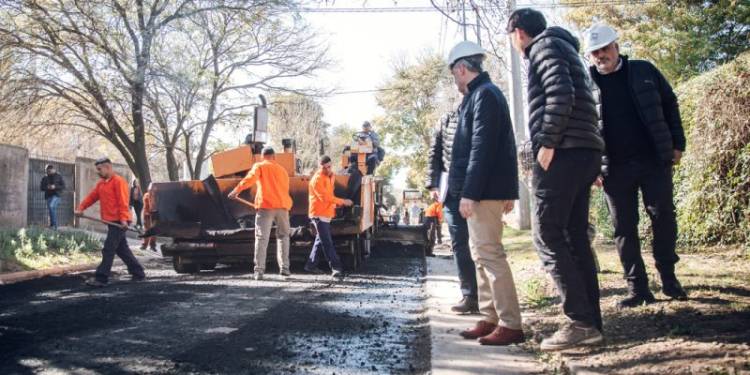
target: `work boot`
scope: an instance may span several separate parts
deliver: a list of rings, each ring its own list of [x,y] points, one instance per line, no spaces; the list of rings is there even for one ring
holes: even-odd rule
[[[666,277],[662,276],[662,292],[667,296],[673,299],[678,300],[687,300],[688,296],[677,279],[673,274],[671,277]]]
[[[331,277],[335,280],[342,280],[345,276],[343,271],[337,270],[333,270],[331,274]]]
[[[627,297],[618,302],[617,307],[620,309],[624,309],[636,307],[656,302],[654,295],[649,291],[637,293],[631,291]]]
[[[552,351],[563,350],[579,346],[597,344],[603,341],[603,337],[600,331],[593,326],[584,324],[579,322],[570,322],[565,325],[550,337],[542,341],[540,348],[543,351]]]
[[[255,279],[253,280],[259,281],[263,280],[263,272],[255,272],[253,278]]]
[[[309,273],[316,274],[321,274],[324,272],[321,270],[315,265],[313,263],[307,262],[304,267],[304,270]]]
[[[140,250],[146,250],[147,246],[148,245],[144,243],[144,245],[143,243],[140,247]]]
[[[478,340],[481,345],[503,346],[525,342],[524,334],[522,330],[518,330],[512,329],[498,325],[490,334],[479,338]]]
[[[94,278],[91,278],[85,281],[85,283],[86,285],[99,288],[107,286],[108,284],[107,282],[103,282]]]
[[[291,274],[289,270],[287,269],[283,269],[280,271],[280,275],[283,277],[287,277],[291,276]]]
[[[477,300],[473,298],[467,297],[463,297],[461,301],[458,304],[451,307],[451,311],[458,314],[475,314],[479,312]]]
[[[497,327],[497,325],[483,320],[477,322],[474,328],[468,329],[461,332],[460,336],[466,339],[477,339],[488,335],[492,333]]]
[[[131,276],[131,282],[142,282],[146,280],[146,277],[144,276],[138,276],[135,275]]]
[[[157,245],[151,245],[150,248],[150,250],[154,252],[158,252]]]

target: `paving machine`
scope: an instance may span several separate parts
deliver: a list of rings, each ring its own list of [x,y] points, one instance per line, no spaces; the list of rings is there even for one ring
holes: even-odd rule
[[[215,154],[211,159],[214,174],[203,180],[152,183],[153,210],[153,225],[146,234],[172,238],[171,242],[161,246],[162,255],[172,257],[175,271],[179,273],[193,273],[214,268],[218,263],[251,265],[253,258],[255,209],[248,204],[227,198],[228,194],[261,157],[260,152],[267,137],[264,118],[266,109],[260,106],[256,111],[255,127],[243,146]],[[382,181],[366,173],[365,156],[373,151],[370,143],[354,142],[350,151],[362,174],[360,187],[352,186],[349,175],[336,175],[335,180],[335,196],[353,198],[358,193],[355,206],[337,209],[337,215],[331,222],[334,245],[346,269],[354,270],[364,263],[371,252],[375,239],[381,247],[401,241],[392,241],[378,233],[381,227],[376,210],[381,206]],[[283,152],[276,152],[276,161],[286,169],[290,178],[290,194],[293,200],[293,206],[290,212],[290,222],[292,230],[290,256],[292,261],[305,259],[310,252],[315,236],[314,229],[308,217],[308,186],[311,176],[299,174],[299,165],[295,155],[294,141],[285,139]],[[275,229],[271,233],[267,259],[273,260],[276,246]],[[256,188],[241,193],[239,198],[252,203]]]

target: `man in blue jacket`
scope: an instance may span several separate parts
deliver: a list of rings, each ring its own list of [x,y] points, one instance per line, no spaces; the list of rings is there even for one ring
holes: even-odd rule
[[[502,93],[482,67],[486,52],[473,42],[464,41],[456,45],[449,54],[448,63],[458,89],[464,96],[458,111],[458,121],[452,147],[452,160],[448,170],[448,199],[459,199],[459,213],[467,220],[471,254],[476,266],[479,308],[482,318],[474,328],[463,331],[460,335],[468,339],[477,339],[482,345],[508,345],[524,341],[519,304],[512,275],[501,240],[503,227],[503,216],[511,211],[518,196],[518,176],[515,141],[507,103]]]

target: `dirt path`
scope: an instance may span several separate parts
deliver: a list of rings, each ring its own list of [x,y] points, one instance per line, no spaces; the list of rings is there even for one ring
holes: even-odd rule
[[[604,316],[605,346],[553,354],[539,354],[550,372],[583,371],[589,373],[614,374],[750,374],[750,260],[742,249],[733,248],[686,254],[688,249],[679,249],[681,260],[677,267],[677,274],[690,296],[689,301],[670,301],[662,294],[651,254],[644,252],[653,292],[659,301],[655,304],[622,311],[616,308],[616,303],[627,294],[618,257],[613,245],[598,242],[595,246],[601,267],[599,277],[602,294],[602,309]],[[529,350],[538,351],[538,343],[553,332],[562,320],[558,307],[559,299],[541,267],[527,233],[510,230],[505,239],[520,294],[525,302],[524,310],[532,316],[525,320],[529,330],[534,332],[534,340],[526,344]]]
[[[227,268],[194,276],[176,275],[165,261],[151,262],[146,283],[118,282],[104,289],[89,289],[82,286],[83,275],[48,278],[0,287],[0,370],[2,374],[61,373],[101,373],[112,374],[139,373],[292,374],[342,374],[425,373],[429,371],[429,332],[422,310],[424,299],[421,282],[424,270],[423,260],[414,258],[374,258],[363,273],[353,275],[343,282],[333,284],[327,276],[295,275],[287,282],[274,275],[261,282],[251,280],[246,273]]]

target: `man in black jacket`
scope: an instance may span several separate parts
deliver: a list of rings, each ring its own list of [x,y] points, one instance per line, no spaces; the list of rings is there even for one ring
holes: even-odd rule
[[[591,63],[590,72],[598,88],[601,112],[601,124],[606,145],[605,167],[603,171],[603,184],[613,218],[615,240],[628,285],[629,295],[618,304],[622,308],[632,307],[654,302],[655,298],[648,287],[648,280],[642,256],[638,230],[638,190],[642,193],[644,205],[652,223],[653,237],[652,247],[656,266],[661,278],[663,294],[675,299],[687,299],[686,294],[675,275],[675,264],[679,259],[676,253],[677,224],[673,196],[672,166],[680,161],[686,142],[681,122],[677,99],[670,85],[655,66],[646,61],[632,60],[620,54],[616,31],[607,25],[599,24],[592,27],[587,34],[587,51]]]
[[[441,185],[447,185],[448,169],[451,164],[453,143],[458,121],[456,112],[451,112],[441,117],[431,145],[428,158],[429,165],[427,186],[434,200],[443,202],[443,210],[448,226],[451,242],[451,248],[456,266],[462,295],[461,301],[450,309],[457,314],[478,313],[478,297],[475,265],[469,249],[469,234],[466,219],[461,216],[459,210],[459,200],[454,197],[441,197],[439,190]],[[448,188],[444,186],[443,190]]]
[[[511,14],[507,29],[514,47],[529,60],[528,72],[529,127],[533,150],[537,161],[533,168],[533,188],[536,200],[534,241],[543,264],[553,279],[561,296],[563,312],[571,321],[540,344],[542,350],[560,350],[581,345],[594,344],[602,341],[602,323],[599,302],[599,289],[595,263],[588,233],[588,218],[591,185],[599,174],[604,143],[597,127],[597,110],[585,67],[578,54],[579,42],[566,30],[556,27],[546,28],[546,21],[541,13],[532,9],[518,9]]]
[[[46,166],[46,174],[42,179],[40,185],[40,190],[43,191],[47,205],[50,221],[50,227],[56,230],[58,226],[57,219],[57,208],[60,202],[60,193],[65,189],[65,183],[63,177],[57,173],[55,167],[50,164]]]
[[[519,304],[511,271],[502,242],[503,216],[511,211],[518,196],[518,176],[515,141],[507,103],[500,89],[492,83],[488,73],[483,71],[484,50],[474,43],[465,41],[458,44],[451,50],[448,61],[457,88],[464,96],[458,111],[458,120],[452,146],[451,161],[448,167],[447,203],[457,200],[460,215],[467,220],[471,255],[476,265],[479,310],[483,317],[474,328],[461,332],[461,336],[468,339],[477,339],[482,345],[508,345],[524,341]]]

